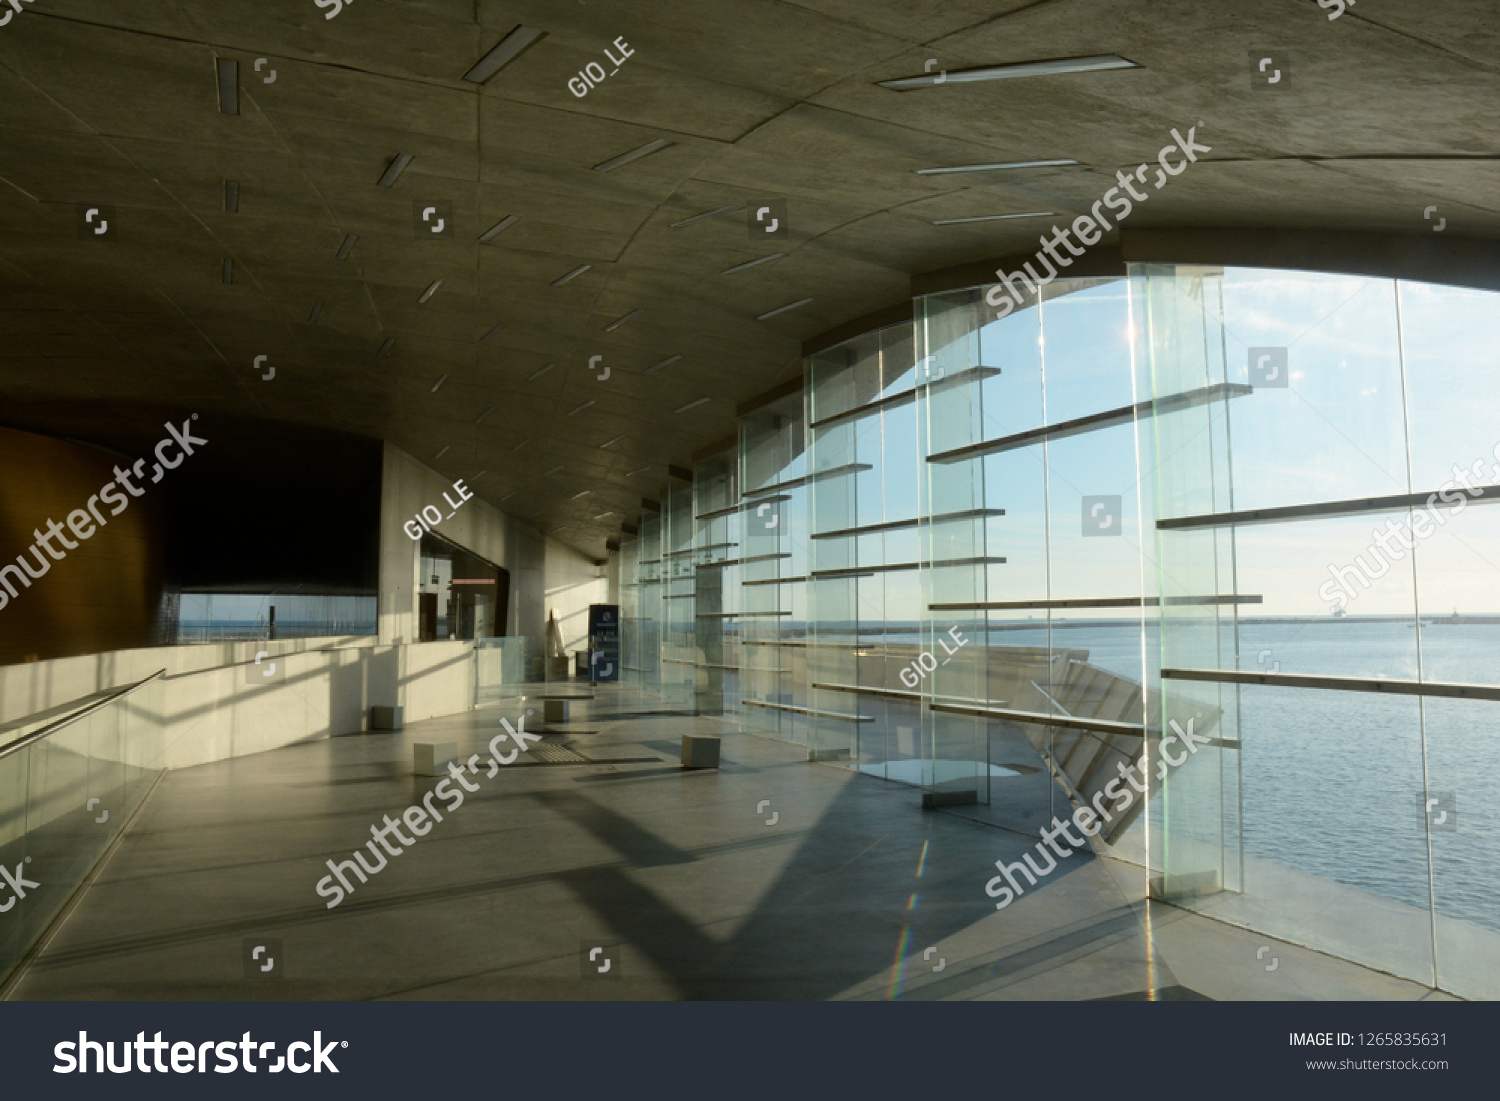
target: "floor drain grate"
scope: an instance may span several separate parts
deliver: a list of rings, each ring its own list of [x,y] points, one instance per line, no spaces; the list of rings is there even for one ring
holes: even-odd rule
[[[550,763],[589,763],[589,759],[566,747],[553,745],[532,745],[527,751],[527,755],[534,760]]]

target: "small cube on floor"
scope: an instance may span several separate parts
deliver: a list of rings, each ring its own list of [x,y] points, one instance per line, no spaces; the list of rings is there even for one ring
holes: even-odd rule
[[[434,743],[417,742],[413,744],[414,760],[414,774],[420,776],[435,776],[447,774],[447,765],[457,759],[457,744],[452,742]]]
[[[403,708],[398,706],[394,707],[384,706],[371,706],[371,730],[398,731],[403,729]]]
[[[695,735],[682,735],[681,763],[684,768],[718,768],[720,756],[720,738],[715,736]]]
[[[544,699],[543,717],[545,723],[569,723],[569,700],[563,699]]]

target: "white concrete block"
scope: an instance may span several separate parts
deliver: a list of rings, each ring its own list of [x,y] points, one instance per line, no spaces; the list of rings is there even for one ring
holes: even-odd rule
[[[413,772],[419,776],[438,776],[447,774],[447,765],[456,761],[457,755],[457,743],[449,742],[429,743],[419,742],[413,744],[414,761]]]

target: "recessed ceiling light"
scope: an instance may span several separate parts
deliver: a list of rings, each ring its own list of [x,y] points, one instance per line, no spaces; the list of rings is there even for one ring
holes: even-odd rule
[[[325,306],[323,300],[316,300],[313,306],[308,319],[308,323],[313,324],[317,323]]]
[[[674,355],[646,369],[643,373],[648,375],[665,368],[682,359],[682,355]]]
[[[1047,217],[1055,216],[1055,212],[1027,212],[1021,213],[942,220],[930,222],[933,226],[975,223],[980,222]]]
[[[505,327],[503,322],[498,323],[480,338],[480,343],[484,343],[488,341]]]
[[[451,445],[445,445],[436,455],[433,459],[441,459],[444,454],[451,448]]]
[[[781,314],[801,307],[815,300],[809,297],[776,309],[760,316],[756,319],[763,321]]]
[[[419,304],[424,304],[430,300],[443,283],[443,280],[439,279],[433,281],[418,299]]]
[[[227,258],[223,260],[221,268],[221,278],[224,285],[231,285],[233,282],[233,277],[234,263],[233,259]]]
[[[342,261],[348,259],[356,242],[359,240],[358,236],[350,234],[346,236],[336,255],[336,259]]]
[[[518,25],[479,60],[461,79],[472,83],[481,84],[486,82],[527,49],[546,36],[546,32]]]
[[[1016,63],[923,75],[878,82],[883,87],[900,92],[929,87],[1004,79],[1099,71],[1138,67],[1135,63],[1116,55],[1092,56]]]
[[[681,228],[692,224],[698,221],[729,212],[743,210],[743,206],[730,205],[705,212],[671,224],[670,228]]]
[[[555,287],[559,287],[563,285],[591,269],[593,265],[589,264],[581,265],[552,282],[551,286]]]
[[[593,490],[585,490],[572,496],[569,500],[576,500],[591,494]]]
[[[581,404],[572,410],[566,415],[570,417],[595,404],[595,400],[591,399]]]
[[[444,384],[449,377],[445,372],[437,381],[431,389],[429,393],[436,393],[439,388]]]
[[[560,465],[547,472],[543,477],[549,477],[565,469],[565,466]]]
[[[522,441],[512,449],[512,453],[518,452],[529,444],[531,442],[530,438]]]
[[[679,414],[707,403],[712,399],[705,397],[687,404],[674,411]]]
[[[224,210],[228,213],[238,213],[239,207],[239,185],[237,181],[226,181],[224,183]]]
[[[482,423],[488,416],[494,412],[494,407],[489,407],[482,413],[479,416],[476,420],[476,425]]]
[[[556,363],[549,363],[528,377],[528,381],[532,381],[542,376],[554,367]]]
[[[625,438],[624,434],[615,437],[599,445],[601,449],[609,447]]]
[[[627,477],[633,477],[648,472],[651,468],[648,466],[635,471],[630,472],[625,475]]]
[[[229,115],[239,115],[239,71],[238,62],[232,59],[216,58],[216,66],[219,108],[222,113]]]
[[[519,220],[518,216],[510,215],[493,226],[480,236],[479,241],[483,243],[489,243],[499,235]]]
[[[377,353],[377,360],[384,358],[394,344],[394,338],[387,338],[383,343]]]
[[[392,160],[383,174],[377,182],[377,186],[384,188],[391,188],[405,169],[414,160],[413,155],[402,153],[398,153]]]
[[[725,275],[732,274],[752,268],[762,264],[782,258],[787,254],[784,253],[777,253],[762,257],[724,270],[720,273]]]
[[[593,166],[595,171],[606,173],[675,144],[665,139],[656,139],[634,150]]]
[[[1079,161],[1071,159],[1026,161],[968,165],[920,169],[914,171],[916,175],[935,175],[1046,167],[1078,165]]]
[[[645,312],[643,309],[636,309],[631,311],[606,327],[603,331],[608,332],[612,332],[634,318],[641,315]]]

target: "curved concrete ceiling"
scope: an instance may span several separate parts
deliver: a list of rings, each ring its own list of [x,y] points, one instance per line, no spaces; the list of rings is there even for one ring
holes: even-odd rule
[[[448,0],[33,0],[0,28],[0,395],[5,423],[140,451],[172,412],[264,426],[311,426],[389,440],[526,522],[594,555],[699,447],[732,433],[735,405],[800,371],[800,341],[907,297],[912,273],[1035,249],[1038,233],[1086,212],[1117,180],[1191,126],[1211,152],[1132,213],[1129,227],[1217,226],[1350,228],[1487,237],[1499,235],[1500,24],[1474,0],[1361,0],[1337,18],[1312,0],[693,0],[687,3]],[[1127,57],[1137,68],[889,90],[878,81],[1031,60],[1108,54]],[[481,85],[463,75],[519,25],[546,34]],[[1078,165],[929,176],[917,169],[1067,158]],[[747,210],[783,200],[787,235],[756,240]],[[1288,63],[1280,87],[1254,86],[1252,52]],[[604,171],[609,160],[662,141],[658,150]],[[1055,218],[956,222],[1043,210]]]

